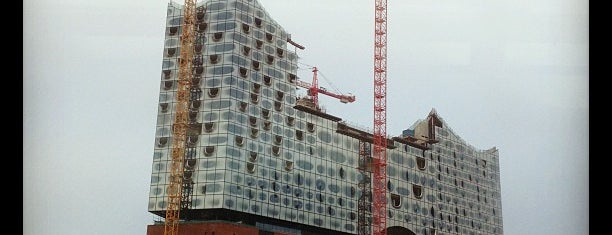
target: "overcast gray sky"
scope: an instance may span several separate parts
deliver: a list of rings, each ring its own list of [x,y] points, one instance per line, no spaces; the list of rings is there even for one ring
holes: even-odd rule
[[[387,133],[397,136],[416,120],[425,117],[432,108],[467,142],[480,149],[498,147],[500,154],[503,218],[505,235],[573,235],[588,234],[589,115],[588,0],[390,0],[388,4],[388,82]],[[25,235],[56,234],[109,234],[144,235],[154,218],[147,210],[162,57],[167,0],[96,1],[74,0],[24,0],[23,22],[23,111],[23,226]],[[299,52],[302,64],[318,66],[322,75],[320,85],[356,95],[357,102],[346,105],[323,95],[318,99],[331,113],[364,127],[372,127],[373,39],[374,0],[259,0],[271,16],[285,28],[306,50]],[[312,73],[303,65],[298,75],[308,82]]]

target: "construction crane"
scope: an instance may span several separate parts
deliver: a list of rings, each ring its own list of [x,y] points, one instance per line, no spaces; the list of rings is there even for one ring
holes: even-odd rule
[[[177,81],[178,83],[176,95],[176,105],[174,122],[172,128],[172,140],[171,163],[170,161],[171,170],[168,187],[166,191],[167,197],[167,205],[165,218],[164,235],[179,235],[179,223],[181,206],[183,181],[183,172],[187,131],[189,127],[188,120],[189,104],[191,93],[192,60],[193,55],[194,33],[196,6],[196,0],[185,0],[182,25],[182,32],[180,38],[180,47],[179,70]]]
[[[387,0],[375,0],[374,60],[374,117],[373,128],[374,126],[373,141],[374,145],[373,152],[373,177],[372,214],[372,231],[374,235],[387,235],[386,227],[387,209],[387,168],[387,157],[386,118],[387,74]]]
[[[347,95],[337,94],[329,91],[323,87],[318,87],[318,80],[317,75],[318,71],[317,67],[313,67],[313,80],[312,84],[305,82],[301,80],[297,80],[296,84],[301,87],[308,89],[307,93],[311,98],[312,103],[317,110],[320,110],[318,103],[318,94],[320,93],[340,100],[340,102],[345,103],[353,102],[356,100],[354,95]]]

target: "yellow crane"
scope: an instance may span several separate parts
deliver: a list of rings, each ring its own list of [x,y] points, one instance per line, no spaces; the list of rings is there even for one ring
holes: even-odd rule
[[[172,134],[171,169],[171,173],[168,187],[166,191],[167,197],[167,204],[164,231],[164,235],[178,235],[182,193],[183,173],[186,137],[188,128],[188,113],[191,83],[193,51],[196,0],[185,0],[182,26],[182,32],[180,38],[180,50],[178,82],[176,97],[175,116],[172,128]]]

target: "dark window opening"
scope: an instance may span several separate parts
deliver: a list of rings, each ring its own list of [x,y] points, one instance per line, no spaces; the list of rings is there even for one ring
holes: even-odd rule
[[[264,121],[263,124],[263,129],[267,131],[271,129],[271,122],[269,121]]]
[[[219,61],[219,55],[215,54],[209,56],[209,60],[210,64],[217,64]]]
[[[247,74],[248,70],[246,68],[242,67],[240,67],[239,70],[240,76],[244,78],[247,78]]]
[[[426,166],[426,159],[421,157],[416,157],[416,159],[417,165],[420,170],[425,170]]]
[[[264,75],[263,80],[265,85],[270,86],[271,86],[272,83],[271,78],[270,76]]]
[[[413,193],[417,199],[421,199],[423,195],[422,194],[422,187],[418,185],[414,185],[413,183],[412,187],[413,189]]]
[[[218,33],[214,33],[213,36],[213,41],[215,41],[216,42],[221,40],[223,36],[223,32],[216,32]]]
[[[401,197],[399,195],[395,194],[391,194],[391,199],[392,207],[397,208],[395,209],[400,209],[401,207]]]

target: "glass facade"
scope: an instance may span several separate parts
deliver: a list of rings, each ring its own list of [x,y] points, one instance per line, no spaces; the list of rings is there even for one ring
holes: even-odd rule
[[[224,209],[245,214],[256,215],[289,223],[302,224],[349,234],[357,234],[358,200],[362,193],[357,184],[364,178],[359,169],[359,139],[338,131],[339,126],[347,126],[340,119],[296,108],[297,100],[296,93],[297,55],[287,49],[288,33],[270,17],[256,0],[209,0],[198,4],[192,85],[189,118],[192,127],[198,127],[198,131],[188,133],[186,148],[184,182],[194,182],[191,186],[182,188],[192,210]],[[444,123],[434,129],[437,142],[425,150],[395,141],[388,151],[388,226],[405,228],[417,234],[502,234],[498,154],[496,149],[480,151],[465,143]],[[170,2],[168,7],[155,142],[148,211],[162,216],[167,204],[165,190],[169,183],[173,116],[175,109],[182,9],[180,5]],[[417,122],[416,127],[428,124]]]

